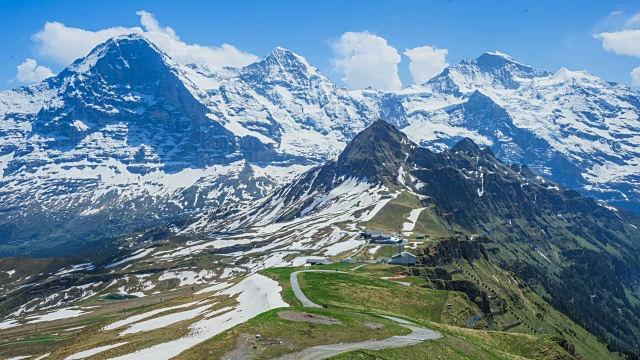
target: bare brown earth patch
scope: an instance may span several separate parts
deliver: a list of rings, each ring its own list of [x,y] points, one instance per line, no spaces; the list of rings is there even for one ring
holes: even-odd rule
[[[320,324],[327,325],[343,325],[339,320],[326,316],[299,311],[293,311],[287,310],[285,311],[280,311],[278,314],[279,317],[283,319],[298,322],[307,322]]]
[[[362,324],[368,328],[373,329],[380,329],[385,327],[385,325],[380,323],[374,322],[364,322],[366,323]]]

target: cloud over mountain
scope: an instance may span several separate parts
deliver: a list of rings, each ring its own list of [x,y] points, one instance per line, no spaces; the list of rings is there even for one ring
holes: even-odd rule
[[[401,61],[401,57],[396,49],[388,44],[386,39],[365,31],[363,32],[346,32],[336,41],[331,44],[335,56],[333,60],[334,70],[342,75],[341,79],[349,89],[362,89],[369,86],[385,90],[397,90],[401,88],[402,84],[398,75],[398,65]]]
[[[414,83],[419,84],[427,81],[437,75],[449,65],[446,60],[448,50],[430,46],[423,46],[410,49],[406,49],[404,53],[411,61],[409,67]]]
[[[93,31],[68,26],[59,22],[46,22],[42,30],[33,35],[31,39],[35,44],[38,57],[42,60],[47,60],[60,65],[66,65],[81,57],[85,56],[96,46],[115,36],[135,33],[142,34],[153,42],[175,60],[183,64],[192,63],[206,66],[213,69],[218,69],[224,67],[240,67],[259,60],[257,56],[240,50],[232,45],[224,44],[217,46],[212,46],[196,44],[189,44],[181,40],[174,29],[162,26],[152,13],[144,11],[138,11],[142,27],[123,27],[119,26]],[[34,63],[27,59],[22,65],[22,73],[18,72],[17,78],[23,82],[34,82],[42,80],[45,76],[44,67],[35,68],[36,73],[30,74],[24,72]]]
[[[23,63],[17,66],[17,74],[15,79],[23,83],[38,82],[55,75],[54,74],[51,69],[45,66],[38,65],[36,60],[27,58]]]

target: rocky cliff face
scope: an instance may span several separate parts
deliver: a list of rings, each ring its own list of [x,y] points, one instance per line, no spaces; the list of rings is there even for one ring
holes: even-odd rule
[[[441,240],[434,244],[429,245],[418,252],[417,262],[430,267],[435,267],[445,265],[449,265],[462,260],[472,263],[480,258],[488,259],[485,249],[479,242],[461,236],[461,239],[455,237],[448,239]]]

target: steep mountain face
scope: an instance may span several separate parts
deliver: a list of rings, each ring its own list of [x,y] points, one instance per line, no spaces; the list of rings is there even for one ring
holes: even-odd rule
[[[368,90],[350,92],[332,83],[302,57],[279,47],[260,61],[238,69],[211,70],[193,65],[177,64],[140,35],[132,35],[109,40],[59,74],[39,84],[0,93],[0,210],[5,215],[0,222],[0,253],[25,254],[36,245],[47,246],[95,237],[116,235],[196,211],[240,200],[261,198],[308,169],[338,156],[352,138],[380,116],[406,133],[415,142],[434,150],[444,150],[466,137],[489,147],[504,163],[521,163],[557,182],[618,206],[639,212],[638,145],[640,95],[623,85],[613,84],[586,73],[564,70],[554,74],[528,67],[501,53],[487,53],[449,68],[426,83],[395,92]]]
[[[19,239],[37,239],[45,246],[83,237],[96,237],[95,227],[102,227],[106,235],[127,231],[126,223],[150,221],[226,201],[263,196],[275,184],[273,179],[258,175],[244,159],[248,141],[236,135],[208,117],[209,110],[198,97],[205,96],[185,77],[183,69],[143,37],[134,35],[113,39],[97,47],[86,58],[80,59],[56,76],[40,84],[3,93],[1,110],[3,142],[0,146],[2,175],[0,179],[0,204],[4,214],[0,224],[0,243],[7,252],[23,252]],[[40,244],[32,242],[27,246],[37,249]],[[253,144],[252,151],[264,150],[264,146],[257,149]]]

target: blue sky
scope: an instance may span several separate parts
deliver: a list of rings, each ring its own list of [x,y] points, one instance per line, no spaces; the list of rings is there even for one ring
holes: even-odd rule
[[[305,57],[333,81],[356,88],[362,84],[361,74],[348,72],[360,67],[384,74],[394,71],[393,62],[402,86],[412,85],[413,77],[409,67],[411,59],[404,54],[405,50],[427,46],[447,51],[438,64],[423,64],[430,67],[432,72],[444,63],[455,64],[466,58],[474,58],[487,51],[501,51],[524,63],[553,72],[564,66],[572,70],[587,70],[610,81],[632,83],[631,71],[640,66],[640,44],[634,44],[636,38],[620,36],[625,30],[632,31],[640,27],[640,21],[634,22],[633,16],[640,12],[640,2],[582,1],[355,1],[152,1],[1,1],[0,22],[4,35],[0,47],[0,89],[8,89],[40,78],[52,72],[57,73],[69,62],[68,55],[82,53],[85,40],[67,36],[68,28],[84,29],[91,32],[118,27],[132,28],[141,26],[141,18],[136,12],[143,10],[153,15],[166,35],[166,27],[172,28],[181,43],[188,45],[198,44],[212,47],[216,52],[212,56],[226,56],[223,65],[242,64],[264,55],[277,46],[285,47]],[[59,22],[65,26],[44,33],[40,41],[34,40],[34,35],[43,31],[46,22]],[[350,62],[340,62],[357,48],[368,53]],[[613,32],[607,51],[603,47],[603,38],[594,38],[594,34]],[[17,78],[17,67],[28,58],[35,60],[23,68],[22,81]],[[220,54],[222,44],[232,45],[233,54]],[[396,79],[382,79],[381,86],[398,86]],[[387,64],[366,64],[378,58],[389,59]],[[349,32],[355,34],[349,43],[342,35]],[[95,36],[85,43],[96,42]],[[387,51],[378,56],[375,51]],[[356,61],[364,61],[361,67]]]

